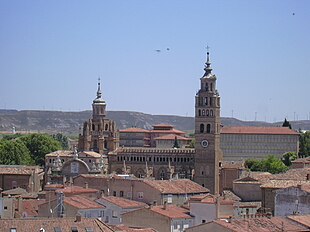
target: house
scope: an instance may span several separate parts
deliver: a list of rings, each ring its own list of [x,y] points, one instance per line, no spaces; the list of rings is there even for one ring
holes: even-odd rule
[[[241,198],[242,201],[261,201],[262,197],[261,190],[260,186],[271,178],[272,174],[267,172],[250,172],[248,173],[244,173],[245,177],[241,177],[241,178],[234,181],[233,182],[233,191],[237,196]]]
[[[275,216],[284,216],[297,214],[300,215],[310,214],[310,209],[309,205],[310,199],[310,182],[307,184],[292,186],[287,188],[281,189],[276,190],[275,197]]]
[[[153,228],[158,231],[163,232],[179,232],[183,231],[187,228],[191,227],[193,224],[193,218],[189,215],[189,211],[183,208],[173,205],[169,205],[165,204],[158,206],[153,206],[149,208],[144,208],[137,210],[129,212],[123,214],[123,222],[125,225],[137,227],[149,227]]]
[[[190,215],[193,216],[194,220],[194,225],[198,225],[204,223],[210,222],[216,219],[221,218],[228,218],[233,216],[234,205],[234,201],[229,199],[226,199],[222,197],[217,197],[213,195],[209,194],[203,194],[205,195],[194,196],[189,199],[189,201]]]
[[[78,214],[86,218],[104,218],[104,213],[105,207],[99,204],[94,201],[82,196],[72,196],[68,197],[59,195],[56,199],[46,201],[39,205],[38,213],[40,217],[73,217]]]
[[[245,231],[258,232],[276,232],[289,231],[300,232],[309,231],[309,227],[301,223],[297,223],[298,219],[293,220],[289,218],[283,217],[273,217],[269,218],[265,217],[259,218],[237,219],[219,219],[212,222],[207,223],[192,227],[187,229],[186,232],[241,232]],[[310,219],[308,214],[308,220]]]
[[[234,213],[233,217],[236,218],[251,218],[261,215],[259,211],[261,207],[261,201],[242,202],[238,201],[239,202],[235,202],[234,207]]]
[[[38,192],[42,190],[42,187],[44,172],[42,168],[38,166],[15,165],[0,165],[0,188],[2,188],[2,190],[7,190],[20,187],[27,190],[27,192]]]
[[[79,186],[76,186],[72,185],[64,187],[65,188],[57,189],[55,190],[55,194],[59,193],[63,193],[65,197],[66,196],[73,196],[78,195],[86,197],[91,199],[95,199],[99,197],[100,195],[99,191],[96,189],[88,188],[87,183],[84,188]]]
[[[50,218],[28,219],[0,219],[0,225],[1,231],[14,232],[30,231],[37,232],[68,232],[66,231],[75,232],[81,231],[92,232],[114,232],[111,228],[99,220],[98,219],[84,218],[78,216],[75,218]]]
[[[110,225],[114,225],[121,224],[122,222],[122,214],[128,212],[147,207],[147,204],[146,204],[142,202],[133,201],[125,198],[110,196],[106,196],[108,197],[100,197],[102,198],[96,200],[97,203],[104,206],[105,207],[105,211],[104,218],[101,219],[106,223]]]
[[[119,175],[103,176],[105,175],[84,175],[84,174],[74,178],[74,185],[85,186],[86,183],[93,188],[97,189],[106,196],[112,196],[123,197],[132,200],[143,202],[147,204],[162,204],[166,201],[167,203],[181,205],[188,200],[191,196],[209,193],[209,190],[190,180],[186,179],[157,180],[149,179],[141,179],[128,175],[123,176]]]
[[[244,162],[242,161],[237,162],[233,161],[223,161],[220,170],[220,192],[222,192],[224,190],[232,190],[233,188],[233,181],[239,179],[244,171],[245,171]]]

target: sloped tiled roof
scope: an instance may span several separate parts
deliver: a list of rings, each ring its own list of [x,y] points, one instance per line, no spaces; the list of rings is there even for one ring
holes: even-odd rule
[[[297,132],[286,127],[223,127],[221,130],[221,134],[264,134],[283,135],[300,135]]]
[[[139,202],[131,200],[124,198],[112,196],[108,196],[106,197],[101,197],[100,199],[96,200],[98,203],[101,202],[106,201],[110,203],[118,206],[124,209],[135,208],[140,208],[145,207],[148,205],[142,202]]]
[[[24,189],[19,187],[17,188],[16,188],[8,190],[2,192],[3,195],[20,195],[25,194],[28,192]]]
[[[23,213],[24,211],[27,215],[27,217],[37,217],[38,215],[38,205],[44,203],[45,201],[44,199],[38,200],[40,199],[33,199],[31,200],[22,200],[23,208]]]
[[[90,200],[85,197],[81,196],[73,196],[71,197],[65,197],[64,199],[64,203],[72,206],[79,209],[93,209],[104,208],[106,207],[99,204],[94,201]]]
[[[248,231],[255,232],[271,232],[292,231],[307,231],[305,226],[299,225],[298,225],[287,218],[283,217],[276,217],[268,218],[264,218],[242,219],[231,220],[231,222],[229,222],[225,220],[218,220],[214,221],[215,223],[220,225],[234,232]]]
[[[134,128],[130,128],[119,130],[120,133],[147,133],[150,131],[141,128],[137,128],[133,127]]]
[[[183,218],[188,219],[193,218],[189,215],[189,211],[183,208],[173,205],[166,205],[166,207],[165,207],[161,205],[159,206],[153,206],[148,210],[150,210],[159,214],[167,217],[171,219],[181,219]]]
[[[39,172],[43,172],[43,168],[42,170],[39,166],[35,166],[17,165],[0,165],[0,174],[25,175],[31,175],[33,172],[34,170],[37,174]]]
[[[297,169],[289,169],[287,172],[278,174],[274,174],[271,179],[277,179],[282,180],[280,179],[293,180],[307,180],[307,176],[309,174],[310,176],[310,168],[299,168]]]
[[[161,192],[163,194],[181,194],[200,193],[208,193],[209,191],[208,189],[188,179],[165,180],[153,180],[143,179],[142,181],[145,183]]]
[[[194,196],[190,198],[189,202],[192,203],[197,202],[205,204],[216,204],[217,200],[217,197],[211,194],[204,194],[202,195]],[[235,201],[234,201],[230,199],[225,199],[222,197],[220,197],[219,200],[220,204],[223,205],[233,205]]]
[[[262,186],[261,184],[261,188],[275,188],[273,189],[285,188],[293,186],[297,187],[296,186],[298,185],[307,184],[310,182],[308,181],[290,180],[279,180],[275,179],[277,180],[270,180],[265,183]]]
[[[10,231],[11,228],[15,228],[17,232],[22,231],[30,231],[34,232],[38,231],[42,228],[47,232],[51,232],[55,231],[55,228],[60,228],[62,232],[72,231],[71,227],[76,227],[78,231],[86,231],[86,228],[91,228],[97,232],[114,232],[111,228],[99,220],[97,219],[85,218],[81,218],[81,221],[78,221],[74,218],[54,218],[22,219],[17,219],[0,219],[0,225],[1,231]]]
[[[189,138],[177,135],[171,134],[167,134],[169,135],[159,136],[161,137],[156,137],[155,140],[176,140],[174,139],[185,141],[189,141],[192,139],[190,138]]]
[[[292,216],[288,216],[286,217],[293,221],[308,227],[309,229],[310,227],[310,215],[290,215]]]
[[[121,224],[122,225],[111,225],[110,227],[114,229],[115,231],[128,232],[156,232],[156,230],[151,228],[144,228],[132,227]]]
[[[54,192],[58,193],[61,192],[70,194],[74,194],[89,193],[95,193],[99,191],[96,189],[89,188],[85,188],[78,186],[68,186],[62,189],[58,189]]]

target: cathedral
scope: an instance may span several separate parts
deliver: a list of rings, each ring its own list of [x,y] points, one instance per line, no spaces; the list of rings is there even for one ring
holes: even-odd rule
[[[178,137],[176,133],[169,136],[175,139],[173,147],[132,147],[118,146],[119,142],[119,134],[116,128],[115,122],[106,117],[106,104],[102,97],[100,82],[98,82],[97,96],[92,105],[93,111],[92,118],[85,122],[83,128],[82,133],[79,137],[78,149],[81,151],[94,151],[108,156],[108,167],[109,173],[128,174],[133,174],[137,177],[142,178],[169,179],[174,178],[186,178],[191,179],[203,186],[209,189],[212,194],[219,194],[219,173],[222,160],[222,153],[220,147],[220,97],[216,87],[216,77],[212,72],[209,54],[207,51],[207,60],[204,69],[205,73],[200,79],[200,88],[195,97],[195,148],[183,147],[178,146]],[[141,145],[146,144],[142,140]],[[140,138],[145,139],[144,135]]]

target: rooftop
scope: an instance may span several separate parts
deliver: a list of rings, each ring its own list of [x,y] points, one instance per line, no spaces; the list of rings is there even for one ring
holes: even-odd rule
[[[30,175],[34,172],[37,173],[43,172],[43,168],[42,170],[39,166],[35,166],[17,165],[0,165],[0,174],[7,174],[24,175]]]
[[[0,225],[1,231],[11,231],[10,228],[15,228],[17,232],[22,231],[31,231],[35,232],[40,230],[42,227],[46,232],[55,231],[59,231],[63,232],[72,231],[72,228],[76,228],[78,232],[79,231],[108,232],[114,231],[108,226],[99,220],[97,219],[85,218],[81,218],[81,221],[77,221],[76,218],[44,218],[32,219],[19,219],[13,218],[15,219],[0,219]],[[93,229],[91,230],[86,230],[86,228]],[[60,230],[56,230],[57,227]]]
[[[300,135],[297,132],[286,127],[223,127],[221,130],[221,134],[264,134],[283,135]]]
[[[193,139],[189,138],[173,134],[167,134],[169,135],[159,136],[161,137],[156,137],[155,140],[174,140],[176,139],[180,141],[189,141]]]
[[[64,199],[64,203],[68,204],[76,208],[81,209],[92,209],[105,208],[105,207],[99,204],[94,201],[88,199],[88,198],[81,196],[73,196],[71,197],[65,197]]]
[[[153,180],[143,179],[142,181],[147,184],[161,192],[163,194],[181,194],[204,193],[208,193],[209,191],[208,189],[188,179],[165,180]]]
[[[110,152],[109,155],[118,154],[123,154],[128,153],[126,154],[135,153],[154,153],[173,154],[195,154],[195,149],[191,148],[180,148],[176,149],[172,148],[152,148],[134,147],[119,147],[114,151]]]
[[[276,189],[285,188],[293,186],[297,187],[299,185],[305,184],[309,184],[309,181],[291,180],[279,180],[275,179],[277,180],[270,180],[265,183],[261,185],[261,188],[271,188]]]
[[[150,130],[146,130],[141,128],[131,127],[133,128],[130,128],[119,130],[120,133],[148,133],[149,131]]]
[[[122,224],[120,225],[115,225],[111,226],[115,231],[130,232],[156,232],[156,230],[151,228],[146,228],[130,227]]]
[[[131,200],[124,198],[112,196],[108,196],[106,197],[101,197],[100,199],[96,200],[99,204],[101,201],[104,205],[104,202],[102,201],[106,201],[110,203],[120,207],[121,208],[125,209],[136,208],[140,208],[145,207],[148,205],[142,202],[139,202]]]
[[[55,191],[56,193],[63,192],[64,194],[68,193],[66,194],[73,194],[90,193],[96,193],[99,191],[96,189],[89,188],[85,188],[78,186],[68,186],[62,189],[58,189]]]
[[[211,204],[216,204],[218,200],[217,197],[211,194],[204,194],[202,195],[194,196],[189,199],[190,203],[194,203]],[[222,197],[220,197],[219,200],[221,205],[233,205],[235,201],[230,199],[225,199]]]
[[[166,207],[162,205],[158,206],[153,206],[150,208],[148,209],[159,214],[167,217],[171,219],[177,219],[186,218],[188,219],[193,218],[189,215],[189,211],[183,208],[173,205],[166,205]]]

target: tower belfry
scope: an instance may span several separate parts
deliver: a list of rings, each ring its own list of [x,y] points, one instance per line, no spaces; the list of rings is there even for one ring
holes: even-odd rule
[[[200,79],[200,88],[195,97],[195,138],[196,142],[195,147],[196,150],[195,155],[195,164],[194,168],[195,170],[194,181],[209,189],[212,194],[219,194],[219,169],[222,158],[222,153],[220,149],[220,98],[219,93],[216,88],[216,77],[212,72],[209,50],[207,52],[207,59],[204,70],[205,71],[204,75]]]
[[[79,138],[79,142],[78,146],[80,151],[93,151],[97,152],[101,154],[106,154],[110,151],[115,150],[118,145],[118,135],[116,125],[114,121],[107,118],[106,115],[106,103],[102,96],[100,78],[98,78],[98,85],[97,90],[96,97],[93,101],[92,106],[92,118],[85,122],[83,127],[83,131]]]

